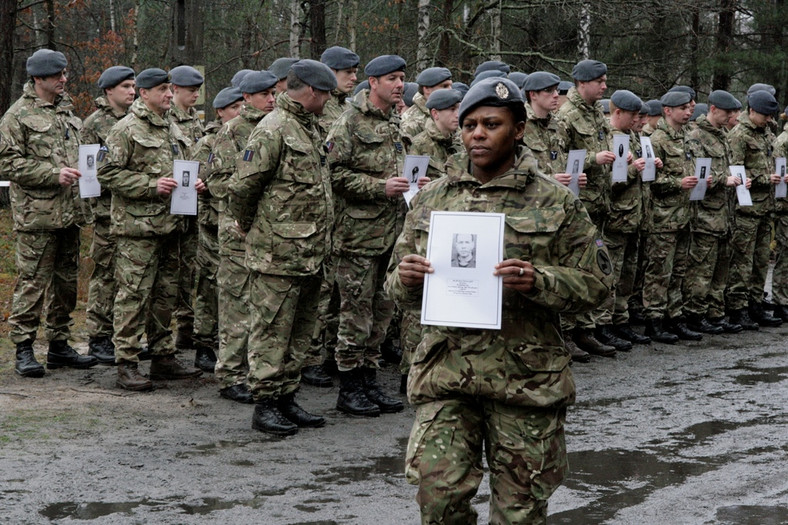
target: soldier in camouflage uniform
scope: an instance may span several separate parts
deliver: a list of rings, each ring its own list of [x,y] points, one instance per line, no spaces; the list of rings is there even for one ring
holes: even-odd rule
[[[377,383],[376,374],[380,358],[380,347],[394,311],[394,304],[386,297],[383,286],[388,259],[401,224],[401,208],[404,204],[401,194],[409,189],[409,181],[401,175],[405,153],[394,108],[402,93],[406,62],[397,55],[384,55],[371,60],[365,68],[371,89],[361,91],[351,100],[351,107],[332,125],[327,144],[338,213],[334,230],[334,253],[336,257],[336,280],[341,299],[336,359],[341,383],[337,406],[340,411],[360,416],[376,416],[383,412],[397,412],[404,408],[402,402],[384,394]]]
[[[439,67],[434,67],[423,70],[417,77],[418,91],[413,98],[413,104],[402,114],[400,126],[402,137],[409,144],[417,135],[423,131],[427,122],[431,120],[430,110],[426,107],[426,103],[433,91],[451,88],[452,84],[452,74],[447,68]]]
[[[15,235],[15,261],[18,273],[13,295],[10,319],[10,339],[16,346],[16,373],[24,377],[43,377],[45,368],[35,360],[32,344],[36,338],[41,316],[45,311],[45,336],[49,344],[47,367],[52,369],[61,367],[88,368],[98,363],[95,357],[79,355],[67,342],[70,337],[71,313],[76,307],[80,216],[76,183],[81,174],[75,167],[78,163],[80,119],[73,114],[71,100],[65,92],[67,60],[61,52],[41,49],[28,58],[26,66],[30,81],[25,84],[22,95],[9,109],[0,121],[0,171],[11,181],[10,194]]]
[[[113,308],[116,286],[114,276],[116,239],[110,233],[110,214],[111,192],[103,188],[101,196],[90,200],[91,213],[93,220],[93,232],[90,254],[94,267],[89,281],[86,315],[86,328],[89,338],[89,354],[95,356],[100,363],[115,365],[114,346],[112,342]],[[98,109],[84,121],[81,136],[83,144],[98,144],[103,145],[110,130],[127,112],[135,97],[135,72],[130,68],[123,66],[112,66],[103,72],[99,78],[98,83],[104,94],[96,99],[95,103]]]
[[[647,116],[646,121],[641,132],[641,136],[651,136],[656,129],[658,123],[662,115],[662,103],[658,100],[654,99],[646,102],[644,104],[647,108]]]
[[[449,157],[464,150],[457,131],[458,125],[458,110],[462,96],[458,91],[451,89],[441,89],[432,92],[426,106],[430,114],[430,120],[426,122],[424,130],[415,137],[408,151],[412,155],[426,155],[430,157],[429,168],[426,176],[433,180],[445,175],[445,164]]]
[[[249,384],[256,403],[251,428],[276,435],[290,435],[296,433],[299,427],[319,427],[325,424],[324,418],[307,413],[295,401],[303,360],[308,350],[317,314],[323,260],[330,252],[333,221],[333,204],[330,177],[317,116],[337,85],[336,78],[329,68],[320,62],[304,59],[291,66],[287,81],[287,92],[278,96],[276,109],[262,120],[250,136],[243,158],[230,182],[229,212],[238,222],[239,228],[246,233],[246,263],[251,273],[250,289],[251,317],[249,336]]]
[[[213,197],[210,191],[206,191],[199,195],[198,218],[198,246],[196,256],[196,275],[194,301],[194,337],[195,357],[194,366],[208,373],[214,373],[218,346],[218,292],[216,286],[216,279],[219,262],[218,219],[216,210],[212,203]],[[212,153],[219,130],[223,124],[238,116],[243,105],[243,96],[240,90],[233,88],[223,88],[212,101],[218,118],[206,125],[205,134],[191,150],[191,159],[200,162],[200,175],[210,189],[210,173],[214,156]]]
[[[756,91],[748,96],[748,111],[740,116],[738,125],[731,130],[728,136],[731,153],[731,165],[744,165],[747,179],[752,182],[750,190],[753,205],[744,207],[737,204],[735,209],[733,234],[731,243],[733,253],[726,296],[726,303],[732,323],[741,324],[746,330],[762,326],[778,326],[783,322],[762,309],[762,301],[769,263],[771,230],[771,220],[774,210],[774,185],[772,179],[775,167],[773,145],[775,138],[768,126],[773,116],[778,110],[777,101],[766,91]]]
[[[772,277],[772,301],[775,305],[774,316],[788,322],[788,199],[775,199],[775,238],[777,255]],[[777,138],[774,144],[774,157],[788,157],[788,122],[784,127],[782,132]],[[788,182],[788,174],[775,174],[776,180],[771,181],[779,183],[781,177],[784,182]],[[788,115],[787,111],[782,115]]]
[[[175,314],[177,329],[175,343],[176,348],[181,350],[190,349],[194,346],[193,335],[194,312],[192,304],[196,271],[196,260],[198,241],[198,229],[196,217],[184,216],[185,231],[178,234],[179,252],[179,275],[178,302]],[[197,70],[189,66],[184,65],[173,68],[170,72],[173,89],[173,103],[169,115],[170,120],[176,124],[187,141],[187,145],[190,150],[204,135],[203,126],[195,107],[204,78]]]
[[[98,177],[102,185],[112,191],[111,232],[117,238],[117,253],[115,274],[117,289],[114,306],[114,339],[116,360],[118,364],[117,387],[138,391],[150,390],[154,386],[138,369],[141,336],[145,333],[152,357],[150,379],[182,379],[200,376],[201,371],[182,365],[175,357],[170,328],[170,323],[177,299],[178,281],[178,261],[177,238],[183,227],[182,217],[169,214],[171,192],[178,184],[173,177],[173,161],[186,157],[187,140],[167,116],[172,97],[168,74],[161,69],[151,68],[140,73],[136,78],[140,96],[130,107],[129,114],[113,127],[98,155],[99,166]],[[195,187],[199,193],[206,187],[198,178]]]
[[[689,328],[695,331],[712,334],[741,332],[742,326],[726,321],[724,294],[727,283],[731,253],[730,248],[731,222],[729,202],[731,195],[729,188],[742,182],[729,174],[730,154],[725,125],[731,113],[738,111],[737,101],[729,92],[718,90],[708,95],[709,113],[696,118],[696,127],[687,134],[690,146],[696,150],[692,153],[696,158],[705,157],[711,158],[711,182],[703,200],[692,202],[690,223],[692,231],[689,250],[690,263],[684,281],[685,311],[687,315]]]
[[[422,523],[476,523],[476,512],[471,503],[483,476],[482,454],[485,450],[491,474],[490,523],[546,523],[548,498],[561,483],[568,470],[564,431],[566,407],[575,401],[575,386],[569,366],[570,356],[564,351],[559,314],[589,310],[602,302],[611,287],[611,265],[598,232],[578,199],[552,179],[539,173],[533,156],[520,143],[526,116],[520,92],[510,80],[496,78],[482,81],[469,90],[460,110],[461,130],[472,163],[449,163],[447,176],[429,185],[416,196],[392,255],[385,289],[404,308],[420,308],[424,275],[435,271],[425,258],[431,210],[505,213],[504,260],[490,270],[503,279],[503,323],[500,331],[425,326],[408,378],[408,398],[417,411],[408,446],[405,471],[409,482],[419,485],[417,496]]]
[[[211,202],[218,216],[219,266],[217,271],[219,336],[219,347],[215,375],[220,384],[220,396],[241,403],[252,403],[253,399],[246,384],[248,369],[249,299],[249,271],[245,263],[246,252],[245,235],[235,227],[235,220],[227,212],[227,202],[229,198],[229,183],[252,132],[263,117],[274,110],[276,76],[267,71],[250,72],[242,81],[239,87],[243,94],[245,104],[239,115],[224,125],[218,133],[214,146],[212,168],[207,183],[212,197]]]

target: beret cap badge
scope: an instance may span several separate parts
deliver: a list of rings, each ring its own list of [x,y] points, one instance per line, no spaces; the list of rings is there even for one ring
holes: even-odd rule
[[[496,86],[495,90],[497,95],[500,99],[507,99],[509,96],[509,91],[507,87],[502,83],[498,83]]]

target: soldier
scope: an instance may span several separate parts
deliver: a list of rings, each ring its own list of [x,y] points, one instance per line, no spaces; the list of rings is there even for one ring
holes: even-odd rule
[[[408,447],[405,470],[409,481],[419,486],[417,497],[423,523],[476,523],[476,512],[470,503],[483,477],[481,454],[486,451],[491,473],[490,523],[545,523],[548,499],[568,472],[564,432],[566,407],[574,401],[575,393],[568,355],[564,352],[559,318],[560,312],[587,310],[602,302],[611,285],[609,260],[595,227],[574,196],[538,171],[534,159],[520,144],[525,120],[523,100],[517,87],[507,79],[490,79],[473,86],[461,105],[460,120],[463,139],[471,164],[450,162],[447,176],[427,186],[415,198],[391,260],[385,289],[404,308],[419,308],[425,274],[436,272],[425,257],[431,210],[446,210],[505,213],[504,259],[491,270],[503,280],[503,324],[500,331],[426,326],[408,378],[408,396],[417,411]]]
[[[569,90],[573,87],[573,83],[568,81],[560,81],[558,88],[558,108],[562,107],[568,98],[568,94]]]
[[[93,231],[90,255],[94,263],[94,268],[89,281],[86,315],[86,328],[89,338],[89,355],[94,355],[101,364],[115,365],[114,346],[112,342],[113,318],[113,306],[116,289],[114,274],[116,245],[114,236],[110,234],[110,214],[111,192],[103,188],[101,196],[90,201],[93,223]],[[98,109],[85,120],[81,134],[82,142],[86,144],[104,144],[110,130],[127,112],[135,97],[135,72],[130,68],[123,66],[112,66],[104,71],[99,78],[98,85],[104,94],[95,100]]]
[[[673,91],[665,94],[661,100],[664,114],[651,138],[655,157],[662,159],[663,167],[657,171],[655,181],[650,183],[650,209],[646,211],[649,219],[646,251],[648,259],[644,273],[643,300],[646,318],[646,335],[659,342],[674,344],[679,339],[700,340],[702,335],[689,329],[683,316],[682,285],[688,262],[690,208],[689,203],[689,191],[698,184],[698,178],[694,176],[692,154],[685,140],[684,127],[692,113],[690,93]],[[663,323],[666,317],[672,333],[666,330]]]
[[[522,92],[525,81],[529,75],[523,72],[513,71],[508,74],[508,79],[515,83]]]
[[[479,77],[480,74],[487,71],[494,71],[502,73],[506,76],[510,73],[511,69],[509,65],[504,62],[497,60],[489,60],[483,62],[476,67],[474,74],[474,80]]]
[[[276,76],[278,80],[275,86],[275,93],[283,93],[286,91],[287,77],[289,70],[293,64],[299,61],[299,58],[282,57],[276,59],[267,70]]]
[[[772,301],[775,305],[773,316],[788,322],[788,198],[775,199],[775,222],[776,259],[772,279]],[[774,143],[774,157],[788,157],[788,123],[786,123],[783,130]],[[772,181],[773,183],[788,182],[788,174],[776,173]],[[782,116],[788,115],[787,107]]]
[[[241,403],[252,403],[253,399],[246,384],[248,368],[249,300],[249,271],[245,264],[246,251],[245,237],[235,226],[235,221],[227,212],[227,204],[229,197],[229,183],[236,170],[236,164],[252,132],[263,117],[273,111],[275,104],[275,86],[278,80],[275,75],[268,71],[251,72],[240,84],[245,104],[239,115],[224,125],[217,135],[213,151],[214,156],[209,184],[212,200],[218,215],[219,266],[217,272],[219,336],[219,350],[215,375],[220,384],[220,396]]]
[[[439,67],[431,67],[421,72],[417,77],[418,91],[413,97],[413,102],[407,110],[402,114],[400,127],[403,138],[412,143],[413,138],[424,130],[425,125],[430,119],[430,110],[426,107],[426,103],[432,93],[439,89],[447,89],[452,87],[452,74],[447,68]]]
[[[687,136],[691,146],[695,149],[694,156],[711,158],[711,181],[703,200],[691,203],[692,208],[690,223],[692,232],[689,250],[692,263],[688,268],[684,283],[685,310],[690,330],[712,334],[741,332],[743,326],[725,321],[725,305],[724,296],[731,254],[730,249],[731,219],[729,211],[730,194],[728,189],[742,182],[729,174],[730,154],[725,128],[731,112],[737,112],[737,100],[727,91],[717,90],[708,95],[709,109],[707,114],[699,116],[696,121],[696,128],[689,132]]]
[[[75,184],[81,175],[74,166],[78,165],[80,119],[74,115],[71,100],[65,91],[67,60],[62,53],[42,48],[27,59],[26,68],[30,80],[25,84],[22,95],[9,109],[0,121],[0,171],[11,181],[10,194],[15,236],[15,261],[18,272],[12,302],[10,339],[16,346],[15,372],[24,377],[43,377],[45,368],[34,358],[33,346],[46,302],[45,335],[48,342],[47,368],[53,369],[62,367],[89,368],[98,363],[94,356],[81,356],[67,343],[70,337],[71,315],[76,305],[79,246],[79,211],[76,201],[78,194]]]
[[[248,73],[251,73],[255,70],[247,69],[241,69],[235,73],[231,79],[231,87],[236,88],[240,88],[240,84],[243,79]]]
[[[768,125],[779,107],[775,99],[767,90],[754,91],[748,98],[748,111],[740,116],[738,125],[731,130],[728,136],[731,152],[731,165],[744,165],[747,178],[751,183],[752,206],[736,205],[734,216],[734,228],[731,242],[733,254],[730,265],[730,272],[726,298],[726,304],[730,312],[730,321],[747,329],[756,329],[760,326],[779,326],[783,321],[763,310],[762,301],[769,263],[771,230],[771,216],[774,210],[774,180],[779,181],[779,175],[773,180],[775,164],[773,147],[774,137]]]
[[[262,120],[250,137],[243,158],[230,183],[229,211],[246,234],[246,263],[251,273],[250,291],[251,317],[249,340],[249,382],[256,404],[251,428],[276,435],[293,435],[301,427],[322,427],[325,423],[324,418],[307,413],[295,401],[303,359],[308,349],[316,318],[323,261],[330,251],[333,205],[329,173],[318,118],[338,81],[329,67],[319,62],[306,59],[293,64],[287,78],[287,92],[278,96],[276,109]]]
[[[340,389],[336,409],[349,414],[371,417],[377,416],[382,412],[399,412],[405,407],[402,402],[383,393],[375,378],[381,356],[380,349],[395,308],[382,289],[388,260],[401,222],[402,193],[409,189],[409,181],[401,175],[405,153],[394,108],[403,93],[405,60],[395,55],[382,55],[370,61],[365,68],[371,89],[362,91],[351,100],[350,107],[333,125],[328,137],[329,160],[338,213],[334,230],[334,251],[336,258],[336,280],[341,299],[336,358],[340,379]]]
[[[463,95],[453,89],[440,89],[432,93],[427,101],[426,106],[430,113],[430,120],[426,122],[424,130],[415,137],[408,153],[414,155],[426,155],[430,156],[428,176],[431,180],[445,175],[445,165],[449,157],[464,150],[457,134],[459,105]]]
[[[197,377],[202,371],[182,365],[176,358],[169,326],[177,303],[178,285],[178,236],[183,227],[182,218],[169,213],[171,193],[178,184],[172,176],[173,160],[185,158],[188,140],[168,118],[172,97],[169,75],[161,69],[151,68],[140,73],[136,80],[140,97],[131,106],[128,115],[112,128],[98,155],[99,167],[98,176],[102,186],[112,190],[112,232],[117,238],[117,253],[115,275],[117,290],[114,306],[114,340],[116,360],[118,366],[116,386],[135,391],[152,390],[153,384],[138,369],[140,337],[145,333],[152,357],[150,379],[181,379]],[[197,179],[195,187],[199,193],[205,190],[202,180]]]
[[[662,105],[659,100],[653,99],[655,100],[650,100],[644,103],[647,109],[647,117],[641,133],[644,136],[651,136],[656,129],[658,123],[662,116]]]
[[[183,216],[186,230],[178,234],[179,252],[179,280],[177,308],[175,314],[177,328],[175,342],[176,350],[186,350],[194,347],[193,332],[194,315],[192,303],[196,270],[196,259],[198,240],[197,222],[194,217]],[[192,148],[204,134],[202,123],[194,106],[199,96],[199,90],[204,81],[202,74],[191,66],[184,65],[173,68],[170,72],[173,92],[172,107],[169,113],[170,120],[176,124],[187,141],[187,147]]]
[[[332,92],[332,96],[327,103],[320,118],[321,128],[326,136],[333,122],[339,118],[346,108],[346,101],[354,89],[357,79],[358,66],[360,60],[358,55],[350,50],[339,46],[335,46],[325,50],[321,56],[321,62],[327,65],[333,72],[337,80],[337,88]]]
[[[208,373],[214,373],[218,348],[218,292],[216,286],[216,278],[219,262],[218,217],[215,203],[210,191],[205,191],[199,196],[198,219],[198,244],[196,256],[196,275],[194,303],[194,339],[195,357],[194,366]],[[200,171],[204,182],[210,190],[211,170],[214,156],[212,152],[216,142],[217,134],[222,125],[239,115],[243,104],[243,95],[238,88],[223,88],[212,101],[218,118],[205,127],[205,134],[192,149],[191,158],[200,162]]]

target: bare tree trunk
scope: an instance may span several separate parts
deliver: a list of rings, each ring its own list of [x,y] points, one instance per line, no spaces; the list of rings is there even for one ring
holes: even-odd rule
[[[182,64],[192,65],[201,64],[203,59],[204,11],[204,0],[176,0],[173,12],[173,33],[175,37],[170,49],[173,65]]]
[[[429,45],[427,37],[429,33],[430,23],[430,0],[418,0],[418,17],[417,32],[418,36],[417,51],[417,70],[422,71],[428,67]]]
[[[728,53],[730,49],[731,42],[733,38],[735,18],[735,12],[737,0],[722,0],[719,15],[719,23],[716,38],[716,52],[719,57]],[[721,64],[716,67],[713,79],[712,90],[729,90],[731,79],[730,72],[726,64]]]
[[[693,89],[698,90],[700,82],[698,68],[700,40],[699,42],[700,26],[700,9],[697,5],[692,8],[692,26],[690,34],[690,84]]]
[[[335,43],[339,42],[339,37],[340,33],[344,27],[344,20],[343,15],[345,0],[337,0],[337,12],[335,32],[333,40]]]
[[[356,50],[357,38],[356,27],[358,19],[358,0],[350,0],[350,10],[351,10],[348,23],[348,32],[350,44],[350,49]]]
[[[302,26],[300,14],[301,9],[299,0],[291,0],[290,9],[290,16],[291,20],[289,40],[289,56],[296,58],[300,58],[300,53],[299,44],[302,31]]]
[[[310,23],[311,43],[310,48],[312,57],[319,57],[326,48],[326,31],[325,8],[325,0],[309,0],[310,14]]]
[[[449,32],[445,30],[441,32],[438,56],[439,56],[439,62],[442,66],[446,66],[449,62],[450,58],[450,53],[451,41]],[[453,0],[444,0],[442,28],[448,29],[452,27],[451,20],[451,14],[453,10]]]
[[[114,33],[116,32],[115,13],[115,9],[114,0],[109,0],[109,8],[110,26],[110,30]]]
[[[139,25],[138,20],[139,8],[139,4],[138,0],[133,0],[132,17],[133,29],[131,61],[130,67],[136,71],[138,71],[138,60],[139,38]]]
[[[498,0],[496,7],[492,10],[491,34],[492,42],[490,52],[490,58],[496,60],[500,60],[501,42],[502,20],[502,0]]]
[[[54,23],[55,17],[55,11],[54,0],[46,0],[47,18],[45,24],[45,32],[46,38],[45,47],[49,49],[56,49],[55,42],[55,27]]]
[[[13,65],[14,56],[13,43],[17,12],[16,7],[16,2],[7,1],[0,3],[0,76],[3,76],[0,80],[0,115],[4,114],[11,104],[12,89],[13,81],[12,79],[14,70]]]
[[[583,2],[580,13],[578,32],[578,54],[580,59],[583,60],[588,59],[590,55],[590,30],[591,26],[590,3],[588,2]]]

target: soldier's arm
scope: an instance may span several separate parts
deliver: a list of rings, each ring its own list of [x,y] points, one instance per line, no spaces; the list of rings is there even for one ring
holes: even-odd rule
[[[8,180],[26,187],[54,187],[59,185],[61,167],[51,162],[51,157],[46,158],[30,155],[27,150],[24,126],[13,114],[6,114],[0,122],[0,170]]]
[[[385,190],[387,177],[379,178],[352,169],[354,157],[362,152],[354,151],[352,136],[352,126],[342,117],[333,124],[327,139],[329,146],[328,160],[331,171],[332,189],[346,199],[364,201],[386,199]],[[389,176],[396,176],[400,174],[389,174]]]
[[[419,309],[421,304],[423,285],[411,286],[405,286],[401,279],[399,265],[404,257],[411,254],[422,256],[426,256],[426,246],[419,246],[417,242],[417,232],[428,230],[429,220],[424,221],[424,217],[429,217],[430,213],[421,204],[427,191],[422,191],[415,196],[411,203],[412,208],[406,215],[403,229],[396,242],[389,263],[387,277],[384,287],[389,297],[403,309]]]
[[[157,190],[157,177],[152,177],[145,172],[132,170],[128,167],[134,148],[134,143],[130,136],[130,130],[116,126],[111,130],[106,143],[99,152],[98,158],[99,164],[97,176],[102,186],[106,186],[115,194],[128,198],[137,199],[153,199],[158,197]],[[163,172],[160,176],[169,175]]]
[[[229,129],[225,126],[217,133],[212,152],[213,157],[210,170],[210,176],[206,183],[208,184],[211,195],[219,199],[227,200],[229,193],[229,181],[235,169],[238,156],[238,148],[236,147],[234,139]]]
[[[662,141],[662,135],[656,134],[652,136],[652,145],[655,157],[662,159],[664,163],[662,168],[656,169],[656,177],[654,181],[650,183],[651,191],[656,195],[661,196],[665,196],[682,192],[681,184],[681,180],[683,176],[683,170],[675,168],[672,162],[668,162],[671,157],[667,152]]]

